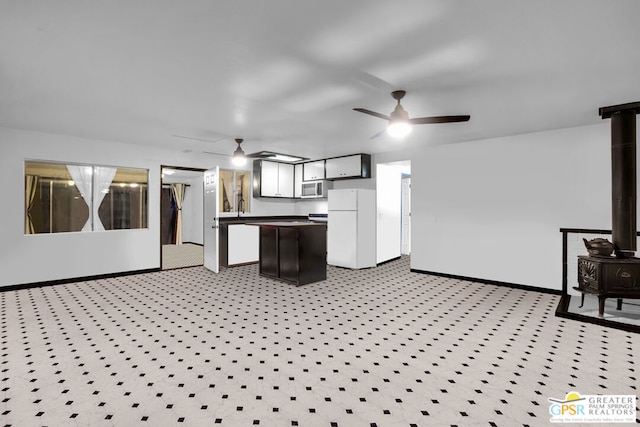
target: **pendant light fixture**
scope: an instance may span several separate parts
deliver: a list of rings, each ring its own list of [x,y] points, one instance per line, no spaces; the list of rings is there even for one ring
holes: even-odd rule
[[[394,110],[390,115],[390,119],[389,124],[387,128],[387,133],[393,137],[398,138],[402,138],[411,133],[412,127],[409,121],[408,113],[404,109],[400,103],[400,101],[398,98],[398,102]]]
[[[241,148],[241,145],[240,145],[243,141],[243,139],[238,138],[234,140],[238,145],[232,156],[232,164],[236,166],[241,166],[245,165],[247,160],[244,152]]]

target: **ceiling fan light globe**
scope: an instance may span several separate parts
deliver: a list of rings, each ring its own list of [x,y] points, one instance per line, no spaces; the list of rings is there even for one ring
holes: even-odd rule
[[[239,144],[238,147],[234,152],[232,158],[232,164],[236,166],[242,166],[246,164],[247,160],[244,151],[240,148]]]
[[[232,164],[236,166],[244,166],[246,163],[247,162],[246,157],[242,156],[236,156],[234,155],[232,159]]]
[[[402,121],[398,122],[392,122],[388,125],[387,129],[387,133],[391,136],[395,138],[402,138],[408,135],[412,131],[412,127],[409,123]]]

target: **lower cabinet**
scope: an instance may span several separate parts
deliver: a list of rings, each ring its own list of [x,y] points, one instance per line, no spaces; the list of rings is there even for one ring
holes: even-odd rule
[[[302,260],[300,258],[300,234],[297,229],[287,228],[282,228],[278,230],[278,244],[279,258],[278,262],[279,268],[279,276],[282,280],[299,284],[301,280],[301,272],[300,265]]]
[[[220,266],[227,267],[231,267],[249,264],[258,262],[260,254],[259,249],[259,228],[254,225],[247,225],[256,221],[266,222],[273,221],[307,221],[307,216],[284,216],[262,217],[248,217],[221,217],[219,224],[219,246],[218,253]]]
[[[260,226],[259,231],[259,273],[264,276],[275,278],[279,277],[278,237],[278,228]]]
[[[290,226],[278,226],[260,225],[260,252],[259,271],[260,275],[298,285],[320,281],[326,279],[326,226],[316,224],[312,225]]]
[[[239,265],[258,262],[259,258],[259,234],[256,227],[242,224],[233,224],[228,226],[228,265]]]
[[[220,265],[224,267],[229,267],[259,262],[259,235],[257,227],[240,224],[226,223],[220,222],[220,234],[219,255]]]

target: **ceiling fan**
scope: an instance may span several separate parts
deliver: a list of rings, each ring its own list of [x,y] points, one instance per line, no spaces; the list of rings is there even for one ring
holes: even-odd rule
[[[244,140],[241,138],[235,138],[234,140],[237,146],[231,157],[232,164],[236,166],[241,166],[245,165],[248,159],[263,159],[289,163],[294,163],[306,160],[310,158],[264,150],[253,153],[247,154],[246,155],[241,145]],[[216,135],[215,139],[206,139],[183,135],[173,134],[172,137],[205,142],[215,143],[228,140],[230,138],[225,135]],[[224,153],[203,150],[203,153],[211,154],[221,156],[229,156]],[[191,150],[184,150],[184,152],[191,152]]]
[[[240,138],[236,138],[235,141],[237,143],[237,147],[232,156],[232,163],[236,166],[242,166],[246,164],[247,160],[247,158],[244,152],[241,147],[241,144],[244,140]]]
[[[362,108],[354,108],[353,110],[389,121],[387,132],[391,135],[397,137],[402,137],[407,135],[411,130],[411,125],[419,124],[447,123],[469,121],[470,115],[441,116],[410,118],[407,112],[401,105],[400,100],[406,95],[406,91],[402,90],[396,90],[391,93],[392,97],[397,100],[397,104],[393,112],[389,115],[387,115]]]

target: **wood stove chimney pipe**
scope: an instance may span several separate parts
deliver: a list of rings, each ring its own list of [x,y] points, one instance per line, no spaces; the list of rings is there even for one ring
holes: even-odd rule
[[[637,192],[636,187],[636,116],[640,111],[640,102],[599,108],[599,113],[603,119],[611,118],[611,157],[612,179],[612,237],[616,258],[632,258],[637,248],[636,237],[637,232],[636,217]]]

